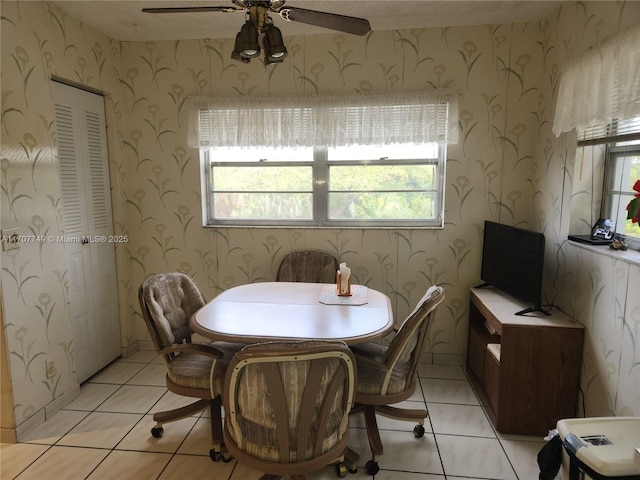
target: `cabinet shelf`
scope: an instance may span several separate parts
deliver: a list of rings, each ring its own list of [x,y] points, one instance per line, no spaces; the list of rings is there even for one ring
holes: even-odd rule
[[[479,289],[471,289],[470,295],[467,367],[470,378],[491,421],[499,432],[532,435],[544,435],[555,426],[558,420],[575,416],[577,403],[584,328],[560,312],[544,315],[537,312],[522,316],[515,314],[527,306],[489,286]]]

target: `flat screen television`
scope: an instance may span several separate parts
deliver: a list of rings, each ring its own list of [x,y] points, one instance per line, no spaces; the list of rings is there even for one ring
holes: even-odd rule
[[[539,311],[546,314],[541,305],[545,239],[543,234],[524,229],[485,220],[483,240],[481,278],[483,282],[479,287],[490,285],[503,292],[519,299],[531,306],[515,314],[520,315],[535,311]]]

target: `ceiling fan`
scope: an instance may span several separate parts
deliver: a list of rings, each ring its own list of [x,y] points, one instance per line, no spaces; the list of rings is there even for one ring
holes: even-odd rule
[[[259,56],[261,50],[260,43],[264,46],[265,64],[282,62],[287,54],[280,30],[273,24],[270,14],[275,13],[285,20],[307,24],[356,35],[364,35],[372,29],[367,19],[293,7],[284,7],[286,0],[231,0],[232,6],[171,7],[143,8],[141,12],[150,13],[165,13],[246,12],[245,22],[240,31],[236,36],[234,49],[230,58],[247,63],[253,58]]]

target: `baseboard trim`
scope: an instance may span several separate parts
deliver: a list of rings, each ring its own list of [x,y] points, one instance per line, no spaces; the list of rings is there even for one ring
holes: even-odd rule
[[[122,347],[121,352],[122,358],[128,358],[134,354],[139,350],[140,350],[139,345],[140,341],[136,341],[127,347]]]
[[[10,443],[15,443],[20,442],[34,430],[44,423],[49,418],[80,395],[80,384],[74,384],[67,391],[39,410],[33,415],[17,426],[14,432],[15,441]]]
[[[14,428],[0,428],[0,443],[6,443],[13,444],[18,443],[16,429]]]

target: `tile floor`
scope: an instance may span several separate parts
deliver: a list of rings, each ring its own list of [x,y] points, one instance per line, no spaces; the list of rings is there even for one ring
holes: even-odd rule
[[[117,360],[82,385],[80,395],[19,444],[2,444],[0,450],[0,476],[1,480],[146,479],[174,479],[257,480],[262,474],[237,462],[212,462],[209,457],[210,432],[207,417],[200,415],[167,424],[162,439],[155,439],[150,434],[153,412],[185,404],[185,398],[169,393],[164,386],[164,368],[153,352],[138,352],[130,358]],[[533,480],[538,478],[536,455],[544,443],[543,438],[499,435],[495,432],[478,401],[462,367],[425,365],[420,368],[420,387],[408,403],[427,405],[430,415],[425,425],[427,432],[422,439],[413,438],[412,423],[379,418],[385,452],[380,461],[380,472],[374,477],[379,480]],[[348,475],[346,479],[370,478],[363,466],[370,457],[362,417],[353,416],[350,446],[361,455],[358,473]],[[328,467],[310,476],[311,480],[336,479],[335,469]]]

